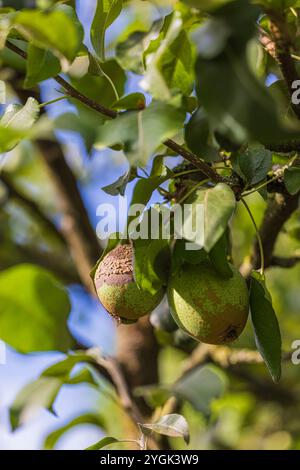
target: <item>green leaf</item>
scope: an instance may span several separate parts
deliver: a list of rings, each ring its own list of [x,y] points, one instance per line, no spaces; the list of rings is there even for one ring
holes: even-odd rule
[[[81,46],[83,38],[83,31],[74,20],[75,14],[72,15],[73,8],[63,4],[59,9],[45,12],[36,10],[24,10],[17,13],[14,17],[13,23],[15,28],[20,31],[23,35],[35,45],[43,49],[51,49],[55,54],[63,56],[71,62],[74,60]]]
[[[269,293],[266,287],[264,277],[254,271],[251,278],[250,299],[251,318],[254,330],[257,347],[265,362],[274,382],[279,382],[281,375],[281,336],[278,321],[272,305],[272,301]]]
[[[70,72],[72,84],[76,89],[89,98],[100,104],[110,107],[116,100],[115,89],[119,96],[123,96],[126,79],[125,72],[117,62],[115,59],[110,59],[103,63],[95,62],[92,58],[92,56],[84,56],[77,59],[76,62],[78,66],[78,72],[76,75],[76,70]],[[100,123],[104,121],[100,114],[91,110],[90,112],[94,121],[94,128],[96,123]],[[73,100],[74,103],[78,109],[88,109],[77,100]],[[97,74],[94,68],[97,63]],[[112,82],[114,86],[113,88],[111,82]]]
[[[105,428],[106,424],[101,416],[95,413],[88,413],[79,416],[75,418],[70,421],[65,425],[58,429],[50,433],[47,437],[44,442],[44,449],[48,450],[52,450],[61,437],[67,432],[75,427],[82,425],[94,425],[100,428]]]
[[[71,307],[67,292],[59,283],[54,276],[44,269],[33,265],[23,264],[3,271],[0,275],[0,338],[20,352],[27,353],[37,351],[66,351],[72,347],[73,341],[67,326],[67,322]]]
[[[71,112],[60,114],[54,121],[54,125],[56,129],[61,129],[74,132],[80,134],[84,141],[86,146],[87,151],[90,152],[93,146],[96,139],[97,132],[94,125],[95,119],[95,115],[87,108],[80,107],[77,113],[71,113]]]
[[[171,386],[166,385],[160,386],[148,386],[138,387],[134,390],[135,396],[144,397],[151,405],[156,407],[161,406],[166,402],[168,398],[175,395],[180,400],[188,401],[194,409],[202,413],[207,417],[210,415],[212,402],[216,399],[220,398],[225,392],[227,387],[227,380],[225,375],[221,369],[213,365],[205,365],[196,368],[186,374]],[[182,333],[182,330],[178,330],[176,333]]]
[[[197,94],[199,101],[206,110],[212,127],[231,140],[239,144],[247,140],[255,140],[263,143],[281,141],[295,137],[300,133],[297,129],[298,125],[293,123],[293,127],[279,117],[276,104],[263,82],[259,81],[250,68],[246,51],[249,40],[256,34],[255,27],[259,13],[259,9],[245,0],[242,7],[240,2],[230,2],[215,13],[218,19],[224,21],[230,32],[228,41],[224,46],[222,53],[210,59],[203,57],[199,55],[196,66],[197,84]],[[211,41],[215,40],[219,33],[218,28],[212,31]]]
[[[194,250],[186,250],[186,240],[180,240],[180,239],[176,241],[172,257],[172,270],[176,271],[178,269],[184,264],[187,263],[196,265],[201,263],[207,258],[207,254],[204,249]]]
[[[254,185],[265,179],[272,166],[272,153],[268,150],[261,146],[254,146],[249,148],[244,152],[238,154],[236,163],[239,168],[235,168],[245,181],[249,184]]]
[[[24,423],[31,416],[32,412],[39,410],[41,408],[45,408],[54,414],[53,405],[63,385],[73,385],[87,383],[98,388],[99,384],[89,368],[83,367],[76,375],[71,375],[73,368],[80,363],[91,363],[95,362],[92,356],[82,352],[78,352],[68,356],[64,359],[44,370],[38,379],[28,384],[19,392],[10,409],[10,417],[12,428],[15,429]]]
[[[188,204],[192,204],[192,220],[196,220],[196,213],[198,212],[199,223],[201,226],[201,230],[196,233],[190,233],[186,229],[185,223],[183,229],[183,236],[188,240],[202,245],[208,253],[212,249],[224,233],[228,225],[230,219],[234,212],[236,206],[236,202],[234,194],[229,186],[223,183],[218,183],[213,189],[200,190],[194,193],[186,202]]]
[[[156,385],[150,385],[146,386],[139,386],[134,389],[134,396],[138,397],[142,397],[147,403],[151,408],[163,407],[166,402],[172,395],[172,391],[167,387]]]
[[[149,92],[156,99],[169,101],[172,96],[173,92],[180,92],[184,95],[188,96],[192,92],[194,80],[194,53],[187,32],[183,28],[183,21],[179,12],[175,11],[174,13],[167,16],[164,21],[160,34],[157,38],[150,42],[148,49],[145,51],[144,58],[146,65],[146,73],[143,80],[143,88]]]
[[[168,415],[162,416],[159,420],[154,423],[146,424],[139,424],[140,429],[147,435],[152,434],[148,431],[156,432],[156,433],[171,437],[182,437],[187,445],[189,442],[189,428],[188,424],[186,420],[182,415],[176,414],[170,414]]]
[[[30,42],[27,53],[28,57],[26,64],[26,75],[24,83],[24,88],[32,88],[40,82],[55,76],[60,72],[61,68],[59,60],[54,56],[50,50],[45,50],[37,47]]]
[[[93,445],[87,448],[86,450],[99,450],[111,444],[115,443],[120,442],[118,439],[111,437],[105,437]]]
[[[97,388],[98,388],[99,384],[99,382],[95,379],[94,375],[90,369],[89,368],[85,368],[70,378],[66,383],[68,385],[72,385],[81,384],[83,383],[91,385]]]
[[[208,113],[210,121],[213,127],[239,143],[251,138],[262,142],[279,141],[295,137],[297,133],[284,127],[280,123],[274,101],[265,89],[252,74],[244,60],[232,54],[223,54],[213,61],[198,59],[197,66],[197,73],[199,80],[198,97]],[[218,79],[222,75],[222,82]],[[226,93],[223,92],[226,87]]]
[[[30,419],[31,415],[43,408],[47,409],[51,413],[55,414],[53,406],[58,395],[63,385],[73,385],[87,383],[96,387],[100,386],[88,369],[83,369],[71,378],[70,373],[65,376],[49,376],[44,373],[36,380],[25,386],[18,394],[10,409],[10,418],[12,429],[15,430]]]
[[[166,166],[161,169],[160,175],[155,175],[157,169],[153,168],[154,175],[147,178],[140,178],[135,185],[130,205],[131,206],[135,204],[140,204],[147,205],[154,191],[161,185],[171,177],[172,173]],[[133,217],[128,217],[128,224],[129,224]]]
[[[135,168],[131,168],[131,169],[121,176],[113,183],[104,187],[102,187],[102,190],[106,192],[108,194],[113,196],[120,195],[124,196],[126,188],[128,183],[134,179],[137,175],[136,170]]]
[[[143,110],[146,106],[146,102],[144,94],[143,94],[139,92],[135,92],[125,96],[113,104],[113,108],[117,110]]]
[[[227,255],[228,249],[227,233],[225,232],[211,250],[209,254],[210,259],[216,270],[223,278],[228,279],[233,276],[233,272],[230,266]]]
[[[7,127],[15,129],[19,131],[30,129],[37,119],[39,115],[40,110],[38,102],[34,98],[30,97],[27,100],[24,106],[14,104],[8,105],[5,111],[0,120],[0,127]]]
[[[212,17],[202,24],[200,28],[194,32],[193,37],[197,44],[197,49],[200,56],[206,59],[212,59],[218,56],[224,49],[231,34],[231,31],[228,25],[222,18],[216,18]]]
[[[134,31],[130,30],[130,34],[124,39],[117,44],[116,49],[116,55],[120,64],[127,70],[139,74],[145,74],[145,69],[143,57],[144,52],[149,45],[152,39],[156,38],[160,30],[163,23],[163,19],[159,19],[154,21],[151,27],[146,29],[146,31],[140,30],[136,30]]]
[[[289,193],[293,195],[297,194],[300,190],[300,168],[298,167],[291,167],[287,169],[286,168],[284,175],[284,182],[287,189]]]
[[[91,41],[96,53],[97,53],[99,57],[103,62],[105,59],[105,34],[108,27],[114,22],[121,12],[122,8],[123,0],[97,0],[97,5],[94,17],[91,28]]]
[[[27,101],[24,106],[16,104],[11,104],[7,106],[0,120],[0,153],[8,152],[18,145],[22,139],[33,136],[32,135],[31,129],[38,118],[40,111],[39,104],[34,98],[30,97]]]
[[[212,401],[220,397],[225,392],[226,386],[226,382],[225,377],[222,372],[217,367],[209,365],[207,366],[199,367],[190,372],[177,382],[175,384],[172,388],[173,393],[180,398],[188,401],[193,406],[195,410],[202,412],[205,416],[209,416]]]
[[[161,176],[165,175],[168,170],[166,166],[164,165],[164,161],[165,155],[161,154],[157,155],[153,158],[152,166],[150,174],[150,177]]]
[[[101,149],[119,144],[123,145],[125,153],[132,164],[138,164],[145,165],[153,153],[161,143],[175,134],[182,125],[185,116],[182,112],[167,104],[154,102],[143,111],[137,112],[133,111],[124,113],[112,121],[107,121],[104,125],[99,128],[97,141],[95,145],[97,149]]]
[[[208,118],[206,113],[203,108],[199,108],[192,116],[187,124],[185,128],[185,140],[190,150],[205,160],[211,162],[220,160],[219,154],[216,148],[212,147],[209,143],[210,135],[210,130]]]
[[[93,363],[94,361],[93,357],[88,354],[81,352],[74,352],[70,354],[64,359],[50,366],[42,372],[41,376],[50,377],[64,377],[70,375],[73,368],[77,365],[81,363]]]
[[[32,414],[41,408],[45,408],[51,411],[55,400],[64,382],[60,378],[50,377],[52,378],[42,377],[26,386],[19,392],[10,409],[10,420],[13,431],[26,422],[29,416],[29,413]]]
[[[134,256],[134,273],[135,281],[141,289],[147,291],[153,295],[154,295],[161,289],[163,285],[166,285],[168,277],[168,270],[170,266],[170,252],[168,241],[169,240],[149,238],[147,239],[140,238],[133,240]],[[147,211],[145,216],[148,217],[150,211]]]
[[[0,154],[3,153],[7,152],[15,147],[21,140],[25,138],[29,135],[28,131],[23,130],[19,130],[12,128],[7,128],[3,126],[2,127],[0,122]]]

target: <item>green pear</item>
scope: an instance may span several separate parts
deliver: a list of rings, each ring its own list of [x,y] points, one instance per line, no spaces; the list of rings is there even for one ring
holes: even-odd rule
[[[124,245],[120,245],[108,253],[100,263],[95,274],[94,281],[99,299],[105,308],[112,316],[121,320],[136,320],[141,317],[150,313],[156,308],[163,298],[164,293],[163,288],[154,295],[146,291],[139,288],[134,280],[133,257],[133,249],[129,243]]]
[[[230,343],[239,337],[246,324],[249,311],[249,296],[247,286],[245,281],[236,268],[230,265],[234,276],[228,279],[221,277],[210,262],[206,261],[197,265],[185,264],[175,273],[171,277],[168,287],[168,300],[172,315],[178,326],[195,339],[202,342],[215,345]]]

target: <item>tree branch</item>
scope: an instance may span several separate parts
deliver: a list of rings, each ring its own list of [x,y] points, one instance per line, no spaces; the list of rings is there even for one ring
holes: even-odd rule
[[[300,263],[300,256],[287,257],[283,257],[273,256],[270,263],[271,266],[285,268],[291,268],[295,266],[299,263]]]
[[[43,158],[46,163],[51,176],[51,180],[54,182],[59,198],[58,198],[62,215],[61,226],[61,232],[67,242],[81,279],[84,285],[90,293],[95,294],[94,287],[89,275],[89,273],[102,252],[96,235],[91,225],[77,185],[77,181],[70,169],[65,159],[61,146],[56,141],[38,140],[36,142]]]
[[[273,266],[274,258],[273,253],[277,239],[284,225],[293,213],[298,208],[300,193],[293,196],[289,194],[286,191],[281,194],[275,193],[273,197],[270,201],[265,211],[262,223],[259,230],[263,248],[265,260],[265,268]],[[244,262],[240,268],[240,271],[243,276],[247,278],[250,276],[252,270],[260,268],[261,262],[259,243],[256,237],[253,247],[251,259]],[[281,260],[277,256],[275,260]]]
[[[298,207],[300,193],[293,196],[284,191],[280,194],[276,193],[268,205],[259,231],[263,247],[265,259],[265,267],[271,266],[275,261],[287,264],[286,260],[283,260],[277,257],[273,258],[273,253],[278,236],[285,223]],[[292,98],[293,90],[292,86],[293,82],[299,79],[295,64],[291,56],[291,52],[292,44],[284,17],[281,13],[269,11],[270,25],[272,35],[272,39],[261,29],[260,41],[270,55],[275,59],[279,66],[287,87],[290,98]],[[241,267],[241,273],[247,278],[250,274],[252,269],[258,269],[261,263],[259,245],[257,238],[253,246],[252,260],[244,263]],[[286,153],[299,150],[299,142],[292,142],[270,148],[276,151]],[[300,119],[300,106],[292,103],[293,109],[297,117]]]
[[[200,160],[198,156],[189,151],[171,139],[167,139],[164,143],[164,145],[181,156],[203,172],[205,175],[215,182],[220,182],[224,180],[212,167],[208,165],[204,162]]]
[[[265,259],[265,268],[269,267],[272,263],[273,253],[277,238],[281,230],[286,222],[298,207],[299,198],[300,194],[299,193],[293,196],[289,194],[280,194],[276,193],[268,205],[259,231],[262,241]],[[253,256],[253,266],[257,270],[261,262],[258,241],[256,240],[254,245]]]
[[[281,386],[270,381],[255,375],[245,370],[244,366],[252,364],[263,364],[263,359],[258,351],[243,349],[233,349],[227,346],[217,346],[200,344],[193,352],[186,362],[186,366],[181,378],[188,374],[195,369],[207,363],[212,363],[226,369],[228,373],[241,380],[247,382],[247,389],[252,391],[254,395],[259,397],[263,400],[272,401],[276,401],[291,406],[299,402],[298,396],[292,392]],[[282,359],[285,361],[290,361],[291,353],[284,353]]]
[[[74,266],[70,258],[69,260],[57,254],[52,252],[46,252],[39,249],[39,248],[27,245],[23,245],[17,244],[16,248],[21,258],[16,262],[30,262],[36,264],[45,268],[52,272],[67,284],[71,284],[80,283],[80,279]],[[9,265],[16,264],[15,262]]]
[[[288,94],[292,99],[293,91],[293,83],[299,78],[294,61],[291,55],[292,42],[289,33],[287,24],[284,15],[280,12],[269,11],[268,15],[270,19],[270,27],[274,44],[269,43],[266,47],[266,49],[275,60],[279,66],[287,87]],[[300,120],[300,105],[292,102],[291,99],[291,105],[296,115]],[[262,43],[266,40],[262,39]]]
[[[206,163],[197,156],[172,140],[168,138],[163,144],[171,150],[176,152],[191,163],[198,168],[213,181],[218,182],[223,181],[223,178]],[[119,116],[117,112],[102,105],[90,99],[78,91],[63,78],[59,74],[53,79],[62,86],[66,91],[68,95],[80,101],[87,106],[103,115],[113,119]],[[6,41],[6,47],[26,60],[27,56],[26,52],[21,49],[10,41]]]

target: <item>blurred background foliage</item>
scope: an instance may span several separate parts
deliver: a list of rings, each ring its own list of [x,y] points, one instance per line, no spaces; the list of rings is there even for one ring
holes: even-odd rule
[[[150,406],[159,414],[167,412],[172,403],[169,398],[173,393],[180,398],[180,412],[185,416],[190,428],[191,440],[188,446],[180,438],[170,439],[173,449],[300,449],[300,439],[299,366],[293,365],[290,359],[284,361],[282,379],[278,385],[273,384],[263,364],[239,365],[233,368],[226,364],[226,350],[212,366],[204,366],[200,376],[188,377],[192,382],[178,384],[183,373],[189,365],[196,344],[183,334],[155,331],[161,346],[159,354],[159,385],[135,389],[136,396],[143,395]],[[100,346],[106,354],[115,354],[115,326],[105,311],[82,287],[70,253],[57,228],[62,221],[58,194],[37,146],[25,140],[0,159],[3,177],[0,181],[0,276],[4,275],[7,268],[22,264],[34,264],[50,271],[67,287],[72,306],[69,322],[71,332],[78,342],[90,346]],[[0,437],[0,447],[38,447],[68,448],[73,445],[80,447],[88,446],[105,434],[121,438],[128,433],[133,424],[122,408],[112,387],[105,379],[86,376],[75,386],[65,381],[63,386],[70,391],[54,404],[60,417],[50,419],[46,414],[33,418],[37,424],[34,441],[29,440],[30,426],[15,431],[14,437],[8,437],[8,414],[7,405],[11,406],[17,384],[16,371],[22,376],[22,384],[37,379],[39,373],[64,356],[32,354],[26,357],[9,351],[7,364],[0,367],[1,382],[10,384],[2,393],[0,423],[4,438]],[[99,151],[91,147],[95,137],[95,118],[99,124],[102,118],[73,100],[48,106],[47,111],[56,124],[55,133],[65,152],[66,158],[76,177],[78,186],[94,229],[98,221],[96,210],[99,203],[108,202],[117,205],[114,197],[103,192],[100,188],[113,182],[128,169],[123,153],[112,150]],[[175,1],[159,0],[151,2],[126,1],[121,15],[108,31],[106,55],[111,58],[116,50],[118,62],[113,59],[107,62],[105,71],[113,82],[120,96],[137,90],[144,93],[147,103],[151,98],[140,85],[143,64],[141,54],[147,44],[149,31],[158,26],[155,22],[170,11]],[[280,325],[284,352],[291,353],[293,341],[300,339],[299,315],[300,295],[300,263],[289,269],[273,267],[267,270],[266,277]],[[251,221],[243,206],[239,203],[231,224],[234,262],[238,267],[249,256],[255,234]],[[116,101],[113,88],[108,88],[105,76],[80,77],[84,59],[68,71],[73,85],[96,101],[110,106]],[[299,248],[300,219],[298,209],[285,226],[277,241],[275,255],[292,256]],[[60,301],[60,312],[68,316],[68,308],[63,307],[68,300],[60,297],[59,291],[43,291],[41,287],[37,290],[43,298],[35,299],[31,291],[24,296],[24,302],[32,306],[35,301],[43,305],[55,299],[56,307]],[[11,78],[11,68],[24,72],[24,62],[11,52],[4,50],[0,57],[2,64],[0,79],[9,82]],[[90,46],[88,34],[96,2],[79,0],[76,4],[78,16],[85,28],[85,43]],[[267,202],[260,194],[254,194],[247,199],[256,222],[261,223]],[[256,350],[250,320],[245,331],[231,348]],[[71,421],[79,412],[83,415],[78,432],[74,431],[72,422],[66,438],[51,434],[46,439],[46,435]],[[262,57],[259,75],[270,83],[277,82],[273,64],[269,65],[261,50]],[[41,92],[44,102],[58,97],[56,84],[50,79],[42,83]],[[47,8],[55,2],[45,0],[23,2],[18,0],[9,3],[15,8],[34,7]],[[25,289],[16,271],[9,279],[10,286],[3,288],[6,294]],[[18,340],[18,321],[10,323],[7,336],[12,338],[10,344],[20,351]],[[185,70],[185,91],[189,95],[192,70]],[[182,159],[173,156],[165,160],[169,166],[175,166]],[[45,393],[46,408],[52,409],[53,388],[50,397]],[[130,199],[135,181],[128,184],[125,194]],[[15,102],[17,98],[8,86],[8,102]],[[55,350],[57,345],[49,344],[43,337],[44,349]],[[72,389],[77,387],[80,391],[79,408]],[[38,343],[28,345],[28,350],[43,350]],[[161,195],[156,191],[151,198],[153,202],[161,201]],[[83,371],[82,366],[76,365],[73,374]],[[210,8],[224,2],[206,2]],[[119,443],[116,448],[128,448],[128,444]],[[186,4],[197,7],[197,1],[192,0]],[[74,397],[73,407],[65,405]],[[78,114],[70,116],[76,106]],[[189,50],[191,61],[195,51]],[[46,135],[48,131],[46,119],[44,123]],[[146,167],[147,172],[151,167],[151,161]],[[38,312],[34,316],[38,323]],[[58,337],[63,333],[60,327]]]

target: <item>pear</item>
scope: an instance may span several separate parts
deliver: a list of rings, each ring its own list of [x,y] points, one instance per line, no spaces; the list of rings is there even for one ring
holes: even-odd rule
[[[134,321],[141,317],[150,313],[156,308],[163,298],[164,293],[163,288],[154,295],[144,290],[139,289],[134,279],[133,258],[133,250],[131,244],[125,244],[118,246],[107,254],[100,263],[95,274],[94,281],[99,299],[107,311],[114,317],[123,321],[125,320]]]
[[[246,324],[249,311],[249,296],[246,282],[235,267],[231,265],[233,276],[227,280],[221,277],[210,262],[206,261],[197,265],[185,264],[175,273],[171,277],[168,287],[168,300],[172,315],[178,326],[195,339],[205,343],[218,345],[230,343],[239,337]]]

